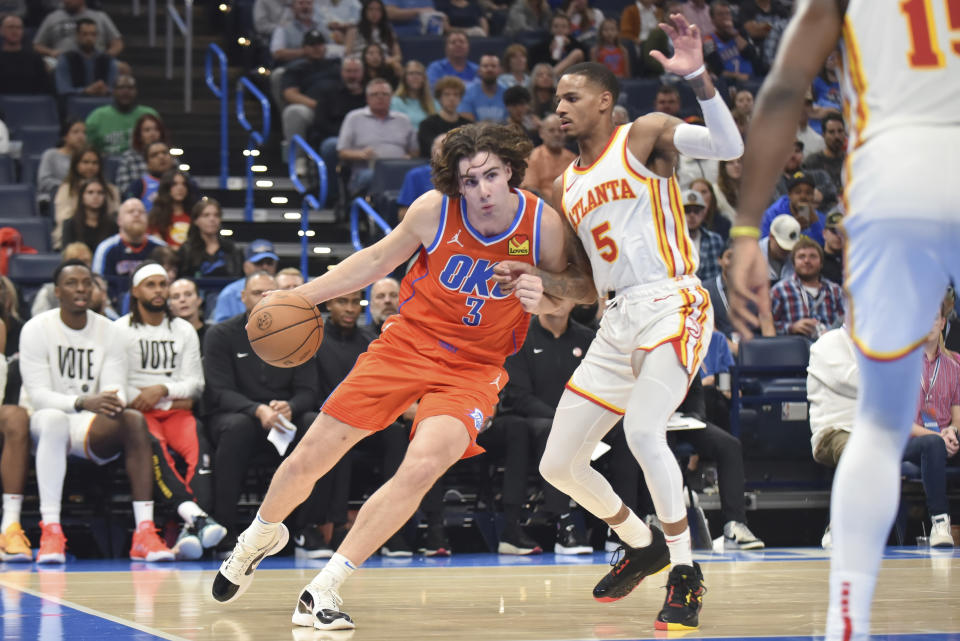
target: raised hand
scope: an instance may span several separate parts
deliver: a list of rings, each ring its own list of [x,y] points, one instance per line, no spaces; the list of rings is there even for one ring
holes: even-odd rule
[[[695,25],[691,25],[681,13],[670,14],[668,22],[659,24],[660,28],[667,34],[671,41],[675,52],[672,57],[668,58],[662,53],[654,50],[649,54],[662,65],[666,71],[681,76],[685,76],[699,69],[703,64],[703,55],[701,34],[699,28]]]

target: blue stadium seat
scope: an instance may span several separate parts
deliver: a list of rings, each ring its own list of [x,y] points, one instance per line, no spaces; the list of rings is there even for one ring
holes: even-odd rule
[[[502,57],[504,51],[509,44],[511,44],[511,40],[505,37],[488,37],[486,38],[472,38],[470,41],[470,59],[479,61],[482,55],[490,54]]]
[[[604,15],[604,17],[619,19],[623,11],[628,4],[622,0],[594,0],[591,4],[592,7],[600,10]]]
[[[15,254],[10,259],[8,276],[15,281],[49,282],[53,272],[62,259],[59,253],[52,253],[26,254]]]
[[[796,334],[771,337],[757,337],[750,341],[741,343],[736,365],[731,372],[732,395],[731,400],[731,433],[739,435],[739,417],[742,406],[770,405],[776,403],[806,403],[806,369],[808,364],[810,341],[805,337]]]
[[[60,139],[60,129],[58,125],[52,126],[22,126],[11,132],[11,140],[19,140],[23,142],[22,154],[27,155],[44,152],[47,149],[57,146]]]
[[[405,61],[416,60],[427,66],[433,61],[444,57],[444,51],[442,39],[436,36],[408,36],[399,38],[399,44]]]
[[[87,96],[77,95],[71,95],[67,98],[66,105],[66,114],[68,118],[77,118],[82,120],[86,119],[90,112],[101,106],[111,104],[112,100],[110,97]]]
[[[621,94],[619,102],[628,109],[631,118],[636,118],[652,111],[658,89],[661,82],[655,78],[628,78],[620,80]]]
[[[37,213],[36,204],[35,189],[33,185],[25,184],[12,184],[10,185],[0,185],[0,201],[5,219],[18,219],[34,217]]]
[[[38,153],[22,154],[20,161],[21,168],[20,183],[31,185],[36,185],[39,165],[42,157],[42,152]]]
[[[403,183],[404,178],[409,170],[427,163],[426,159],[418,158],[414,159],[386,159],[376,161],[370,187],[368,200],[374,208],[389,224],[395,225],[397,221],[397,206],[396,201]]]
[[[0,227],[12,227],[18,230],[21,234],[24,243],[41,253],[50,251],[51,220],[47,218],[35,217],[33,218],[0,218]]]
[[[0,110],[4,115],[4,121],[10,129],[14,129],[26,126],[48,126],[59,127],[59,117],[55,100],[51,95],[7,95],[0,97]]]
[[[8,156],[0,156],[0,184],[11,184],[16,182],[15,162]]]

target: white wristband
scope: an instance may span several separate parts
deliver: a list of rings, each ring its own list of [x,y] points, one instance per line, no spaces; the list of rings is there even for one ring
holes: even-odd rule
[[[706,71],[704,64],[701,64],[697,69],[692,72],[688,74],[683,76],[684,80],[690,80]]]

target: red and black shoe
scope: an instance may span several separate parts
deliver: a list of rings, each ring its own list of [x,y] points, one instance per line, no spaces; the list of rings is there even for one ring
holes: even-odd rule
[[[707,590],[703,584],[703,575],[699,564],[694,561],[693,566],[681,565],[676,566],[671,570],[667,584],[667,594],[664,605],[655,622],[655,629],[663,631],[677,631],[698,629],[699,625],[699,613],[702,607],[702,599]]]
[[[593,590],[593,595],[596,600],[603,602],[610,602],[618,600],[626,596],[645,578],[661,571],[670,565],[669,551],[663,533],[655,527],[650,529],[654,540],[648,545],[641,548],[633,548],[624,544],[615,552],[613,558],[620,560],[611,562],[612,568],[598,583]]]

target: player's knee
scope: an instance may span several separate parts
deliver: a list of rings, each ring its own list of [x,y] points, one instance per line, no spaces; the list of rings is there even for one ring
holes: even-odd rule
[[[31,418],[31,429],[35,434],[37,438],[54,438],[58,436],[69,437],[69,417],[65,412],[55,409],[47,408],[35,411]]]
[[[394,477],[404,486],[414,491],[421,490],[425,493],[449,467],[446,461],[442,461],[437,457],[416,454],[412,455],[408,453]]]
[[[12,405],[0,406],[0,429],[6,442],[21,442],[29,438],[29,418],[24,408]]]
[[[549,452],[545,452],[539,464],[539,471],[542,478],[555,487],[562,488],[570,485],[573,479],[573,475],[570,462],[555,456],[550,456]]]

